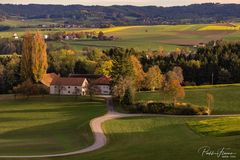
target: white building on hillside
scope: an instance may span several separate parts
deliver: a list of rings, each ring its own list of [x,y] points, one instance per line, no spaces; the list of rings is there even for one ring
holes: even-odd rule
[[[86,95],[88,86],[88,82],[86,78],[77,78],[63,77],[59,77],[59,78],[53,81],[50,86],[50,94],[70,95]]]
[[[111,94],[111,90],[110,83],[111,79],[109,77],[103,76],[97,79],[93,82],[94,86],[95,94],[104,95],[109,95]]]

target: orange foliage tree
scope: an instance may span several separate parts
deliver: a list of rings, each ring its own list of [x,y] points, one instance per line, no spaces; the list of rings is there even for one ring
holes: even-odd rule
[[[181,85],[179,81],[180,80],[175,79],[177,80],[171,80],[166,83],[168,84],[166,84],[164,89],[166,93],[167,92],[173,99],[173,102],[176,103],[178,98],[183,98],[185,97],[185,93],[184,89]]]
[[[143,72],[142,66],[137,57],[132,55],[131,57],[130,55],[130,59],[133,66],[134,82],[134,83],[136,87],[136,89],[140,90],[142,87],[143,82],[145,75],[144,70]]]
[[[37,32],[38,33],[33,34],[31,33],[27,33],[24,35],[23,42],[22,50],[21,67],[21,76],[23,80],[31,79],[32,80],[35,82],[39,82],[42,78],[42,76],[46,73],[48,65],[47,60],[47,56],[46,49],[47,47],[45,42],[41,34]]]

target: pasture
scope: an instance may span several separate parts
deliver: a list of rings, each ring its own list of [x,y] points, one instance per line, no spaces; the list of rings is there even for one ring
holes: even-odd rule
[[[228,86],[224,87],[224,86],[215,87],[209,86],[205,86],[207,87],[193,88],[187,88],[185,89],[185,93],[186,95],[184,99],[178,101],[191,103],[197,105],[206,106],[206,97],[207,93],[211,93],[214,97],[214,110],[213,114],[239,114],[240,112],[240,98],[239,100],[240,92],[240,87],[238,86]],[[163,101],[164,99],[163,93],[159,92],[140,92],[138,93],[137,94],[137,101]],[[170,101],[172,99],[168,98],[166,100]]]
[[[11,100],[5,96],[1,99],[0,108],[0,155],[28,155],[41,154],[58,153],[76,150],[88,146],[93,143],[94,139],[89,124],[90,120],[103,114],[106,112],[105,102],[100,99],[96,99],[91,102],[88,97],[70,97],[48,96],[43,98],[39,97],[33,97],[28,100],[24,99]]]
[[[0,37],[11,37],[15,33],[21,36],[27,31],[39,31],[46,34],[57,32],[70,32],[93,31],[97,32],[102,31],[108,36],[113,36],[118,39],[111,41],[85,40],[87,39],[74,40],[70,40],[64,41],[64,43],[70,46],[76,50],[80,50],[85,47],[95,47],[99,48],[108,49],[114,47],[134,48],[137,50],[157,50],[162,47],[166,52],[173,51],[177,48],[184,48],[193,49],[193,46],[197,45],[200,43],[206,43],[212,40],[216,40],[225,39],[230,41],[234,41],[239,40],[239,31],[238,27],[229,27],[228,25],[224,26],[223,24],[219,26],[215,26],[211,24],[193,24],[189,25],[165,25],[143,26],[125,26],[109,28],[51,28],[51,31],[39,28],[25,28],[12,27],[9,31],[0,32]],[[41,24],[56,23],[49,20],[44,20]],[[59,46],[63,46],[62,42],[56,42],[49,42]],[[41,21],[32,20],[31,24],[36,24],[41,23]],[[28,23],[23,21],[24,22],[15,22],[11,24],[26,23]]]
[[[188,127],[188,123],[197,121],[201,120],[197,118],[184,118],[162,117],[139,117],[137,118],[127,118],[108,121],[104,123],[103,127],[107,136],[109,141],[106,147],[94,152],[78,156],[68,157],[69,160],[103,160],[101,159],[116,160],[120,159],[123,160],[144,160],[148,159],[155,160],[174,160],[178,159],[191,160],[197,160],[208,159],[215,160],[220,159],[214,156],[210,157],[206,156],[202,157],[198,151],[199,147],[208,146],[215,150],[221,149],[222,147],[231,148],[231,151],[237,153],[237,158],[240,154],[239,143],[240,138],[239,134],[219,137],[202,135]],[[62,160],[67,158],[54,158],[58,160]],[[205,120],[207,119],[200,119]]]

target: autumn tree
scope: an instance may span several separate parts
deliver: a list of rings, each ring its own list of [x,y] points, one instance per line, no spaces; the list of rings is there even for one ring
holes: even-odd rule
[[[118,99],[119,97],[120,103],[123,99],[123,95],[124,96],[127,89],[132,85],[132,81],[130,77],[121,77],[117,83],[115,84],[114,85],[112,89],[113,96],[117,97]]]
[[[178,80],[180,83],[179,78],[176,72],[172,71],[169,71],[166,73],[164,79],[165,77],[165,82],[169,82],[173,80]]]
[[[184,79],[183,75],[183,71],[181,67],[174,67],[173,70],[174,73],[175,71],[178,81],[182,84]]]
[[[37,32],[37,33],[34,34],[28,33],[25,34],[23,40],[22,52],[21,65],[21,75],[23,80],[31,79],[32,80],[36,82],[39,82],[42,78],[42,76],[46,73],[48,65],[47,61],[46,44],[41,34]]]
[[[146,74],[145,81],[144,80],[145,86],[146,88],[151,90],[154,91],[155,89],[159,89],[162,88],[163,79],[163,75],[162,75],[161,71],[158,66],[152,66],[154,67],[150,67]]]
[[[108,60],[106,61],[100,62],[97,66],[95,73],[97,74],[101,74],[106,76],[110,76],[110,74],[112,70],[113,65],[113,61],[112,60]]]
[[[178,98],[183,98],[185,97],[185,93],[184,89],[181,85],[179,81],[180,80],[175,79],[177,80],[172,80],[165,82],[164,89],[165,94],[166,94],[170,95],[173,99],[173,102],[176,103]]]
[[[134,83],[136,87],[136,89],[140,90],[142,88],[143,82],[145,75],[144,70],[143,72],[142,66],[140,62],[137,57],[132,55],[131,57],[130,55],[130,59],[133,66],[134,82]]]

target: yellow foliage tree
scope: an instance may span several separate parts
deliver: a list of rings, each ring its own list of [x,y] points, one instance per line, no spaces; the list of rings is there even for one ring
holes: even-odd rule
[[[46,49],[47,47],[45,42],[41,34],[37,32],[38,33],[33,34],[31,33],[27,33],[24,35],[22,51],[21,68],[21,75],[23,80],[31,79],[36,82],[39,82],[42,78],[42,76],[46,73],[48,65],[47,62],[47,56]]]
[[[106,76],[110,76],[110,74],[112,70],[113,63],[112,60],[109,60],[105,61],[101,63],[100,64],[96,69],[95,73],[97,74],[101,74]]]
[[[130,55],[130,59],[132,63],[133,67],[134,77],[134,81],[136,88],[136,89],[140,90],[142,86],[144,80],[145,74],[142,68],[142,66],[137,57],[132,55],[131,57]]]
[[[162,88],[163,78],[163,74],[162,76],[161,71],[158,66],[153,66],[152,68],[151,66],[146,74],[145,81],[145,87],[152,90],[153,92],[155,89],[159,89]]]

